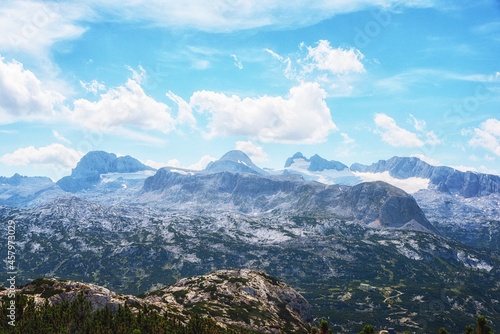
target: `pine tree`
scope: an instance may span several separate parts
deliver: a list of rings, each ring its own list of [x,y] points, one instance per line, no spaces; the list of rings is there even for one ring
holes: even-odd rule
[[[490,327],[486,325],[487,321],[487,319],[483,316],[479,316],[477,320],[477,324],[476,333],[479,334],[490,334],[491,329],[490,328]]]

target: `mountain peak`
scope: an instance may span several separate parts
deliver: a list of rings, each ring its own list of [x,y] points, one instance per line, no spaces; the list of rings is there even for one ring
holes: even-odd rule
[[[251,159],[249,158],[247,154],[240,150],[231,150],[222,156],[219,160],[233,161],[236,162],[243,162],[249,164],[253,163]]]
[[[348,168],[349,167],[340,162],[333,160],[328,161],[317,154],[314,155],[309,159],[304,156],[301,152],[297,152],[291,157],[287,159],[284,168],[290,167],[299,159],[303,160],[304,162],[309,163],[307,167],[308,171],[316,172],[320,172],[326,170],[335,170],[340,171]]]
[[[133,173],[146,170],[152,170],[154,169],[143,164],[138,160],[130,156],[117,157],[114,153],[110,153],[103,151],[92,151],[84,155],[72,171],[71,175],[62,178],[56,183],[64,190],[70,192],[76,192],[80,190],[89,188],[100,181],[101,174],[114,173]]]
[[[237,150],[231,150],[222,156],[220,159],[213,162],[208,165],[205,170],[212,172],[223,172],[225,171],[238,173],[238,172],[255,174],[260,175],[264,175],[268,173],[256,166],[248,156],[243,151]]]

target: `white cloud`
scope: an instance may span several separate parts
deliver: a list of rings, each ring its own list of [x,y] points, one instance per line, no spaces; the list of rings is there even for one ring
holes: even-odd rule
[[[439,162],[439,161],[427,156],[420,154],[415,154],[411,156],[414,157],[418,158],[423,161],[430,165],[435,166],[442,166],[443,164]]]
[[[378,128],[375,131],[375,133],[380,134],[385,142],[392,146],[399,147],[420,147],[424,145],[424,142],[418,138],[416,134],[409,131],[400,127],[396,124],[395,120],[383,113],[378,113],[380,114],[376,114],[374,120]]]
[[[99,82],[95,80],[93,80],[93,81],[89,83],[81,81],[80,82],[81,86],[89,92],[96,93],[99,91],[103,91],[107,89],[106,88],[104,84]]]
[[[489,119],[482,123],[481,123],[480,127],[474,129],[474,136],[469,142],[470,145],[474,147],[481,147],[490,151],[496,155],[500,157],[500,120],[496,119]]]
[[[55,130],[52,131],[52,132],[55,138],[59,140],[68,144],[71,144],[71,141],[66,138],[57,131]]]
[[[42,83],[31,71],[24,69],[22,64],[16,61],[8,62],[4,62],[4,58],[0,57],[0,124],[5,124],[22,120],[30,120],[49,119],[55,115],[55,108],[60,105],[65,99],[63,95],[57,92],[46,88],[46,84]]]
[[[181,165],[178,159],[172,159],[170,160],[165,164],[170,167],[175,167],[180,168],[181,166]]]
[[[208,164],[213,161],[216,161],[217,159],[208,155],[204,155],[199,161],[194,164],[187,167],[187,169],[196,170],[201,170],[205,169]]]
[[[93,102],[83,99],[74,100],[74,110],[70,112],[70,118],[75,122],[88,128],[102,130],[118,129],[126,126],[130,126],[148,130],[157,130],[167,133],[174,129],[176,122],[170,114],[171,110],[166,104],[157,101],[146,95],[141,86],[141,81],[144,76],[145,71],[140,67],[141,73],[133,72],[133,78],[128,80],[126,85],[111,89],[100,95],[99,101]]]
[[[337,129],[331,118],[330,111],[325,101],[326,93],[317,83],[303,83],[298,86],[291,88],[287,98],[263,96],[256,98],[248,98],[242,99],[237,96],[226,96],[225,94],[207,91],[199,91],[194,93],[190,100],[190,105],[200,112],[211,115],[208,126],[210,131],[207,135],[208,139],[220,136],[245,136],[263,142],[298,143],[316,143],[325,141],[330,132]]]
[[[170,27],[183,27],[215,32],[225,32],[262,27],[271,28],[298,27],[311,25],[336,15],[367,9],[399,7],[431,7],[434,1],[420,0],[408,2],[403,2],[399,0],[353,0],[349,1],[341,0],[320,0],[313,3],[306,0],[289,1],[273,0],[235,1],[217,0],[213,1],[187,0],[181,2],[158,0],[92,0],[91,2],[96,9],[119,20],[138,21],[149,21],[159,26]]]
[[[354,139],[350,138],[348,134],[344,133],[341,133],[341,136],[344,138],[343,143],[346,144],[350,144],[355,142]]]
[[[426,131],[426,144],[433,145],[439,145],[443,143],[436,134],[432,131],[428,131],[427,133]]]
[[[486,166],[482,165],[479,168],[479,170],[483,173],[496,175],[500,175],[500,172],[496,170],[490,169],[489,170]]]
[[[355,49],[332,48],[329,41],[325,40],[320,40],[315,47],[307,46],[302,42],[297,53],[291,54],[286,58],[269,49],[265,49],[271,56],[279,61],[283,70],[285,77],[291,80],[297,81],[301,83],[306,82],[317,82],[328,91],[329,96],[351,96],[355,90],[355,83],[360,80],[360,74],[365,73],[365,68],[361,61],[365,57],[359,50]]]
[[[410,117],[409,122],[413,123],[415,130],[420,131],[424,131],[426,127],[426,123],[425,120],[420,120],[415,117],[411,114],[410,113]]]
[[[237,141],[236,144],[235,149],[243,151],[246,154],[254,161],[260,162],[268,160],[268,156],[264,151],[262,147],[259,147],[255,145],[252,141]]]
[[[143,163],[146,165],[156,169],[159,169],[166,166],[166,163],[154,161],[155,160],[147,160]]]
[[[345,50],[339,47],[335,49],[331,47],[329,41],[321,39],[316,47],[307,47],[308,53],[306,60],[310,60],[312,62],[305,66],[307,71],[311,71],[315,68],[321,70],[327,71],[333,74],[347,74],[352,72],[359,73],[365,72],[364,67],[360,60],[364,58],[364,56],[359,50],[353,49]]]
[[[5,50],[22,51],[39,57],[44,56],[48,49],[57,42],[65,40],[78,38],[85,32],[85,28],[76,25],[75,22],[90,14],[87,6],[74,3],[69,3],[46,1],[33,1],[3,0],[0,5],[0,49]]]
[[[238,60],[237,56],[233,54],[231,55],[234,60],[234,65],[240,69],[240,70],[243,69],[243,66],[240,60]]]
[[[178,112],[177,121],[182,124],[182,123],[195,124],[196,120],[192,112],[192,108],[190,106],[185,100],[170,91],[165,95],[178,105]]]
[[[0,157],[0,162],[14,166],[39,165],[55,169],[63,170],[67,170],[75,167],[78,161],[83,157],[83,153],[65,146],[57,143],[52,144],[44,147],[36,148],[33,145],[25,148],[20,148],[14,152],[6,154]]]

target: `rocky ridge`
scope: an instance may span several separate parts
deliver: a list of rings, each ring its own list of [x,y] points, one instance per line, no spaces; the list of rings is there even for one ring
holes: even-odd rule
[[[283,329],[288,332],[307,332],[313,319],[310,305],[299,293],[286,284],[262,272],[250,270],[220,270],[210,274],[185,278],[170,286],[150,293],[143,297],[119,294],[98,285],[71,281],[62,281],[54,279],[38,279],[22,287],[15,292],[33,297],[36,305],[41,305],[47,301],[51,305],[58,305],[62,303],[75,301],[80,294],[91,303],[92,312],[106,307],[114,313],[121,307],[129,307],[134,313],[145,306],[153,308],[161,314],[167,312],[187,321],[192,313],[196,313],[211,317],[221,325],[228,324],[268,333],[281,333]],[[2,290],[0,294],[0,298],[8,294],[8,290]]]
[[[248,214],[311,214],[317,216],[327,216],[369,224],[375,227],[401,228],[413,220],[416,224],[405,226],[409,228],[418,225],[429,231],[438,232],[425,217],[415,200],[403,191],[384,182],[362,183],[353,187],[323,184],[316,182],[307,182],[294,176],[262,176],[249,174],[225,172],[205,174],[180,172],[163,167],[153,176],[145,180],[142,194],[138,200],[149,203],[154,202],[169,210],[194,209],[207,212],[214,211],[236,211]]]
[[[320,172],[326,170],[334,170],[341,171],[349,167],[340,162],[332,160],[329,161],[321,157],[317,154],[308,159],[301,152],[297,152],[291,157],[286,160],[284,167],[285,168],[291,167],[295,162],[295,161],[300,159],[305,162],[309,163],[307,170],[314,172]]]
[[[358,164],[354,164],[350,167],[352,171],[377,173],[388,172],[392,176],[399,179],[405,179],[411,177],[416,177],[429,179],[431,184],[440,192],[450,194],[457,194],[465,198],[488,196],[495,193],[500,193],[500,176],[495,175],[471,172],[463,172],[447,166],[433,166],[415,157],[394,157],[386,161],[382,160],[369,166]]]

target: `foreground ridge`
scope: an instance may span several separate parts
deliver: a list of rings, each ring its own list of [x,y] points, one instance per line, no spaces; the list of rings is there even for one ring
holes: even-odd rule
[[[194,315],[213,318],[215,324],[223,328],[240,327],[255,331],[269,333],[280,333],[280,331],[303,333],[307,333],[313,319],[310,305],[299,293],[286,284],[262,272],[251,270],[220,270],[210,274],[185,278],[170,286],[141,296],[123,295],[94,284],[40,278],[18,289],[16,294],[32,297],[35,307],[51,305],[55,306],[75,302],[82,298],[86,301],[90,312],[105,311],[114,314],[126,308],[133,313],[145,312],[145,310],[154,310],[160,315],[173,317],[188,325]],[[1,300],[8,300],[8,290],[0,291]]]

